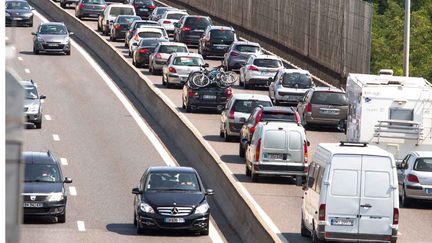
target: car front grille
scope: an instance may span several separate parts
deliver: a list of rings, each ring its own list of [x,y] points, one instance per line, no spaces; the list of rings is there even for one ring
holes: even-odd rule
[[[46,49],[62,49],[64,48],[64,44],[62,44],[58,42],[47,42],[43,44],[43,48]]]
[[[43,214],[48,213],[50,212],[50,208],[24,208],[24,214]]]
[[[169,216],[185,216],[189,215],[192,211],[193,208],[191,207],[158,207],[157,210],[160,215]]]
[[[36,195],[33,201],[31,198],[33,196],[27,195],[23,195],[23,201],[26,202],[31,202],[42,201],[46,201],[48,197],[49,196],[43,195]]]

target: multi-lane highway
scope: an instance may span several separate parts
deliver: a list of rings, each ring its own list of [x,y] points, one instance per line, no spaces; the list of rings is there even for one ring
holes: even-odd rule
[[[24,225],[23,234],[23,243],[42,238],[44,242],[60,238],[67,242],[87,241],[92,242],[108,241],[113,242],[138,240],[132,222],[132,197],[129,191],[137,182],[143,170],[150,165],[164,165],[164,159],[155,148],[151,138],[146,135],[122,102],[116,96],[91,64],[74,48],[70,57],[59,55],[48,55],[36,56],[32,55],[31,28],[7,28],[6,36],[14,36],[17,53],[17,59],[8,60],[8,64],[15,68],[23,78],[33,78],[39,85],[41,93],[48,96],[44,107],[45,115],[49,115],[50,120],[45,119],[42,130],[26,130],[25,135],[25,149],[38,150],[50,148],[57,157],[66,158],[68,165],[63,166],[64,174],[73,177],[76,196],[70,195],[67,223],[63,225],[59,224],[41,224],[33,222]],[[245,176],[243,160],[238,156],[238,142],[226,143],[219,136],[219,123],[220,115],[215,113],[187,113],[186,116],[215,150],[237,179],[247,190],[256,202],[257,206],[262,208],[286,239],[292,242],[306,242],[310,240],[300,236],[300,213],[302,190],[289,179],[264,178],[260,183],[253,183]],[[432,236],[426,233],[432,231],[432,206],[428,204],[419,204],[417,208],[401,209],[400,242],[432,242]],[[310,157],[319,142],[335,142],[345,139],[345,134],[326,128],[306,132],[311,144]],[[147,69],[140,69],[177,107],[181,107],[181,89],[167,89],[161,85],[161,77],[150,74]],[[229,241],[238,241],[233,234],[225,232],[231,229],[221,226],[223,233],[218,230],[218,225],[225,225],[225,222],[214,222],[213,237],[204,237],[192,238],[201,241],[210,241],[221,237]],[[189,241],[190,236],[163,237],[159,235],[147,236],[149,240],[166,241]],[[114,45],[118,53],[127,57],[127,50],[122,42],[115,42]],[[267,94],[266,90],[255,91],[234,87],[234,93],[252,93]],[[88,27],[96,30],[97,22],[93,20],[83,20]],[[211,59],[206,61],[212,66],[220,65],[220,59]],[[58,135],[59,141],[53,139],[54,134]],[[80,233],[83,223],[86,231]],[[73,9],[66,10],[73,14]]]

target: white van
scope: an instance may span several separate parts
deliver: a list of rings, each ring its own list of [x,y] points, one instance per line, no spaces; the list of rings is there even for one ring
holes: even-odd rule
[[[398,230],[399,212],[399,198],[396,165],[392,154],[376,146],[367,145],[367,143],[357,143],[341,142],[340,144],[334,143],[319,144],[309,167],[307,182],[304,186],[304,193],[302,209],[301,232],[302,236],[312,236],[313,242],[338,241],[396,242]]]
[[[98,30],[102,32],[105,35],[109,35],[111,29],[114,21],[117,16],[120,15],[133,15],[135,16],[136,14],[134,6],[127,4],[112,4],[107,6],[103,13],[99,15],[98,20]]]
[[[308,148],[309,142],[307,141],[304,129],[301,125],[295,123],[277,122],[261,122],[256,126],[254,134],[247,148],[245,156],[246,175],[252,177],[252,181],[257,183],[259,175],[272,176],[290,176],[295,177],[298,185],[302,184],[303,178],[307,175],[308,166],[307,162],[308,158]]]

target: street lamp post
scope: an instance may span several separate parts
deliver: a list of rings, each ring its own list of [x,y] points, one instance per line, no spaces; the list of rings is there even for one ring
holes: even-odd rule
[[[409,62],[410,42],[410,5],[411,0],[405,0],[405,8],[404,27],[404,53],[403,68],[404,76],[409,76]]]

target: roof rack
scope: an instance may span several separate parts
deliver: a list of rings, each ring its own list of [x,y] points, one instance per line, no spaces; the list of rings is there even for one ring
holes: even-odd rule
[[[369,142],[356,142],[344,141],[340,141],[340,146],[344,146],[359,147],[367,147],[368,143]]]

